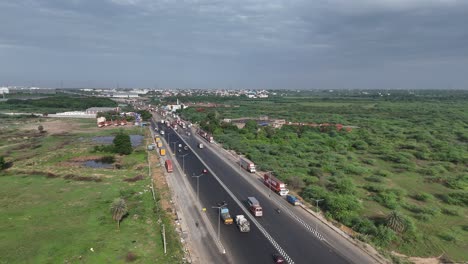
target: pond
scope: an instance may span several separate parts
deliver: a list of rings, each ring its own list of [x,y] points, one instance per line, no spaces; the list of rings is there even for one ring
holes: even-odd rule
[[[114,139],[114,136],[97,136],[99,137],[94,137],[92,138],[93,142],[104,144],[112,144]],[[141,145],[143,142],[144,137],[140,135],[130,135],[130,139],[131,141],[132,147],[136,147]]]
[[[87,167],[92,168],[112,168],[115,166],[111,163],[104,162],[100,160],[89,160],[82,163],[82,164]]]

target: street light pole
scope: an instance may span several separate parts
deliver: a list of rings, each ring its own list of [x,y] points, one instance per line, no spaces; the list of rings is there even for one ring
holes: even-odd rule
[[[223,202],[223,204],[217,204],[220,206],[212,206],[212,208],[214,208],[218,209],[218,241],[220,241],[220,216],[221,208],[225,207],[226,205],[227,207],[227,203]]]
[[[180,155],[178,156],[183,158],[183,171],[185,174],[185,160],[184,162],[185,158],[184,160],[185,156],[186,156],[190,153],[186,153],[188,154]]]
[[[318,207],[319,209],[318,204],[318,203],[324,200],[325,199],[312,199],[316,201],[316,213],[318,213]]]
[[[173,155],[176,155],[175,148],[175,147],[178,142],[176,141],[171,143],[174,145]]]
[[[205,174],[203,173],[199,175],[195,176],[193,172],[192,177],[195,177],[197,180],[197,202],[199,205],[200,207],[201,205],[199,199],[199,178]]]
[[[269,180],[269,198],[271,199],[272,190],[271,187],[271,178],[273,171],[268,171],[265,173],[270,175]]]

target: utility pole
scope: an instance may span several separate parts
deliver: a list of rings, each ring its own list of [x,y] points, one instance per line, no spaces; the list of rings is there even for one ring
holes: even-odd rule
[[[224,202],[217,205],[219,206],[212,206],[212,208],[218,209],[218,240],[220,243],[220,216],[221,208],[225,207],[226,205],[227,207],[227,203],[223,201]]]

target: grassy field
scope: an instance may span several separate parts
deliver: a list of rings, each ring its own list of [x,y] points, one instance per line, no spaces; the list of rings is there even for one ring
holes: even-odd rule
[[[78,164],[82,160],[92,159],[111,154],[107,153],[94,153],[92,137],[115,134],[118,129],[95,129],[95,120],[80,120],[72,122],[68,120],[55,120],[22,119],[21,123],[16,119],[5,119],[0,132],[0,156],[5,156],[8,162],[12,162],[13,166],[0,174],[0,213],[3,219],[0,224],[0,263],[181,263],[183,255],[178,237],[174,230],[171,216],[157,209],[152,198],[145,146],[137,147],[132,154],[127,156],[115,156],[115,163],[120,165],[120,169],[100,169],[86,168]],[[125,199],[129,209],[128,215],[122,220],[120,232],[110,212],[110,205],[114,199],[120,197]],[[168,240],[168,255],[163,254],[161,223],[166,224],[166,236]],[[146,130],[128,128],[124,130],[130,134],[145,134]],[[33,128],[42,123],[47,133],[40,133]],[[123,181],[141,175],[141,180]]]
[[[200,123],[203,128],[215,134],[215,139],[226,147],[247,156],[263,171],[272,171],[289,184],[289,188],[311,203],[315,197],[325,199],[320,206],[328,217],[337,220],[362,234],[360,238],[372,243],[377,247],[388,250],[394,250],[410,256],[443,256],[447,259],[457,261],[467,261],[468,233],[468,91],[424,91],[414,94],[397,90],[394,96],[363,96],[357,93],[319,96],[315,94],[266,99],[240,99],[223,100],[223,104],[232,107],[206,108],[194,107],[186,109],[181,113],[183,117]],[[290,122],[337,123],[354,127],[351,132],[300,126],[284,126],[279,130],[250,123],[242,129],[218,122],[224,118],[257,117],[264,115],[274,118],[283,118]],[[396,210],[405,226],[405,231],[396,231],[389,228],[387,217]]]

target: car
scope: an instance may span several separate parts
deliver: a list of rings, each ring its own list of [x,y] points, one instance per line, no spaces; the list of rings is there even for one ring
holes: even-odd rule
[[[281,255],[277,254],[273,254],[274,263],[286,263],[285,260]]]
[[[200,149],[203,149],[204,147],[202,143],[199,143],[198,146]]]

